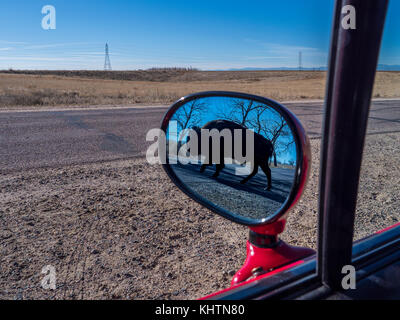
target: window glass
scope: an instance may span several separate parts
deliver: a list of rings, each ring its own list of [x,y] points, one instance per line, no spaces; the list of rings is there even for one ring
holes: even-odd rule
[[[400,169],[400,77],[400,22],[397,17],[400,13],[400,3],[396,1],[390,1],[375,82],[373,97],[370,113],[360,181],[356,215],[354,240],[361,239],[383,229],[400,222]]]
[[[146,160],[146,132],[158,127],[168,105],[183,96],[196,92],[212,90],[238,91],[267,97],[282,103],[298,116],[311,138],[313,164],[308,185],[303,198],[290,214],[283,237],[289,244],[316,248],[319,162],[326,74],[334,0],[241,1],[235,0],[170,1],[156,0],[51,1],[49,6],[38,0],[0,1],[0,113],[0,299],[192,299],[228,287],[232,277],[245,261],[248,229],[217,216],[188,198],[175,187],[160,166],[150,165]],[[382,207],[374,212],[367,210],[369,229],[357,227],[358,233],[367,234],[396,220],[390,214],[398,199],[394,196],[396,165],[386,154],[396,157],[399,140],[395,134],[368,136],[377,140],[366,159],[370,165],[394,169],[377,173],[380,183],[365,193],[367,197],[375,197]],[[396,74],[386,73],[381,76],[383,88],[376,91],[384,98],[398,91]],[[397,35],[389,35],[386,64],[398,64],[392,44]],[[400,116],[393,116],[390,121],[376,120],[379,130],[393,130]],[[50,272],[57,290],[42,287],[41,281]],[[392,11],[391,28],[400,30]],[[378,118],[390,117],[385,113],[371,113]],[[379,156],[389,163],[378,162]],[[380,219],[383,209],[386,216]]]

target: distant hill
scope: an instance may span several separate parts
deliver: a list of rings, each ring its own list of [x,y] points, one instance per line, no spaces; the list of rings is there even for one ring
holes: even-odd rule
[[[378,66],[378,70],[381,71],[400,71],[400,65],[393,65],[379,64]]]
[[[269,68],[255,68],[249,67],[247,68],[236,68],[224,70],[213,70],[216,71],[296,71],[300,69],[296,68],[287,67]],[[302,68],[302,70],[307,71],[325,71],[326,69],[326,67],[316,67],[314,68]]]
[[[296,71],[300,69],[296,68],[287,67],[269,68],[255,68],[249,67],[247,68],[228,69],[226,70],[213,70],[216,71]],[[400,71],[400,65],[393,65],[379,64],[377,70],[380,71]],[[311,68],[303,67],[302,70],[307,71],[326,71],[328,67],[322,66],[318,67]]]

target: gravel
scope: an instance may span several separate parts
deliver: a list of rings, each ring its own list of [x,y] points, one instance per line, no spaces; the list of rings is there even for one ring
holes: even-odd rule
[[[0,175],[0,299],[194,299],[229,286],[232,275],[241,265],[245,258],[245,244],[248,233],[247,228],[230,222],[203,208],[183,194],[169,180],[160,166],[151,166],[143,159],[114,161],[49,169],[35,169]],[[400,187],[399,159],[400,133],[368,136],[361,178],[354,239],[359,239],[399,221]],[[302,199],[289,215],[287,228],[281,237],[291,244],[316,248],[319,153],[320,140],[316,139],[311,141],[314,163],[307,189]],[[41,288],[42,268],[47,265],[55,266],[56,273],[56,291]]]

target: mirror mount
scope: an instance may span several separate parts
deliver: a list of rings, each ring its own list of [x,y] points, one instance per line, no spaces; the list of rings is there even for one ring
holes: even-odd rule
[[[277,221],[276,222],[265,225],[257,226],[251,226],[249,227],[250,231],[260,235],[265,235],[276,236],[283,232],[285,228],[286,223],[286,219],[281,219]]]
[[[303,259],[316,253],[315,251],[309,248],[291,246],[285,243],[283,240],[279,239],[279,234],[284,231],[285,224],[286,220],[281,220],[268,225],[256,227],[250,227],[249,238],[246,245],[247,251],[246,259],[243,265],[233,277],[231,282],[231,286],[234,286],[244,281],[263,275],[276,269]]]
[[[213,91],[194,94],[180,99],[169,108],[161,124],[161,129],[164,139],[159,139],[162,163],[165,170],[174,183],[187,195],[205,207],[226,218],[250,228],[250,234],[247,244],[247,256],[243,266],[235,275],[231,282],[232,286],[270,271],[293,264],[315,253],[312,249],[291,246],[279,239],[279,235],[284,231],[287,217],[290,211],[299,200],[305,188],[311,163],[311,154],[310,145],[306,132],[297,117],[289,110],[277,102],[267,98],[242,93]],[[162,141],[166,142],[163,149]]]

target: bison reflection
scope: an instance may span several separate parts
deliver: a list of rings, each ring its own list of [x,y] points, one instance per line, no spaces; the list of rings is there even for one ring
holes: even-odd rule
[[[247,138],[246,131],[250,130],[245,127],[232,121],[224,120],[215,120],[209,122],[202,127],[194,127],[192,128],[196,133],[199,140],[199,154],[203,155],[207,160],[202,165],[199,172],[203,173],[207,166],[216,165],[216,170],[213,176],[214,178],[218,177],[220,173],[225,167],[226,150],[230,150],[229,155],[235,161],[235,154],[242,156],[244,152],[247,152]],[[268,184],[265,190],[270,190],[272,186],[271,170],[269,166],[270,159],[274,156],[274,163],[277,167],[276,156],[272,142],[259,134],[252,132],[254,139],[254,144],[250,151],[252,153],[250,158],[253,162],[249,164],[252,169],[251,173],[247,177],[240,181],[241,185],[247,182],[258,173],[259,168],[261,168],[267,178]],[[208,146],[209,146],[207,155],[202,154],[203,150],[201,148],[201,129],[207,130],[211,132],[213,130],[218,132],[217,136],[220,141],[215,141],[210,135]],[[225,131],[230,133],[229,137],[233,137],[229,141],[225,141],[225,136],[221,133]],[[218,155],[213,157],[213,148],[215,153],[217,147]],[[225,143],[232,144],[226,147]],[[239,138],[241,141],[234,140]],[[239,150],[234,149],[239,148]]]
[[[286,203],[296,177],[297,150],[293,132],[283,113],[262,101],[244,98],[224,96],[210,96],[190,100],[180,105],[170,117],[167,133],[168,151],[168,161],[173,172],[184,188],[216,207],[222,208],[235,216],[259,222],[276,213]]]

